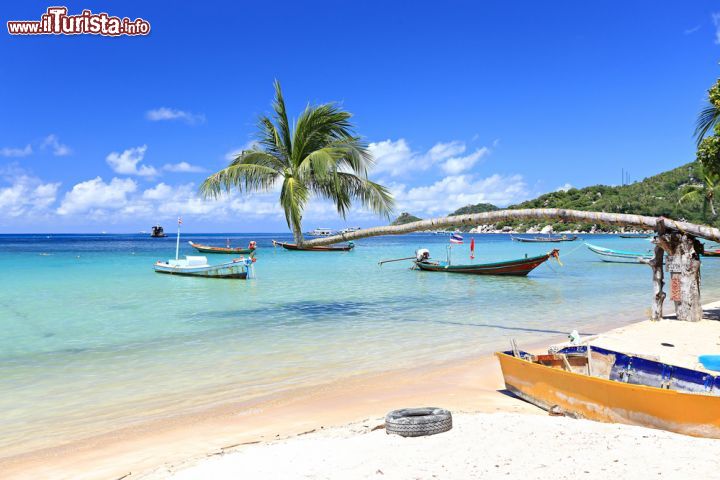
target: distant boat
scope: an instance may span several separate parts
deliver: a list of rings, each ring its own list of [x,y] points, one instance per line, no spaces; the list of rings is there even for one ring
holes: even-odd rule
[[[478,264],[460,264],[454,265],[445,261],[432,261],[429,257],[427,250],[418,250],[415,261],[416,267],[423,271],[488,275],[526,276],[533,270],[552,257],[559,258],[559,249],[554,249],[546,254],[537,256],[520,259],[490,263]]]
[[[150,236],[154,238],[158,238],[167,237],[162,226],[157,225],[152,227],[152,230]]]
[[[649,238],[653,235],[649,234],[619,234],[617,235],[621,238]]]
[[[305,233],[309,236],[329,236],[335,234],[334,230],[327,228],[317,228],[307,233]]]
[[[302,251],[321,251],[325,252],[330,251],[341,251],[346,252],[352,250],[355,246],[353,242],[350,242],[346,245],[317,246],[300,247],[296,244],[281,242],[273,240],[273,246],[281,246],[287,250]]]
[[[585,244],[591,251],[599,256],[602,261],[613,263],[642,263],[640,259],[650,260],[655,256],[650,253],[634,252],[628,251],[616,250],[585,243]]]
[[[575,235],[571,236],[563,235],[554,237],[550,236],[544,237],[545,236],[527,237],[516,237],[511,235],[511,239],[515,241],[522,242],[531,243],[529,242],[538,243],[550,243],[565,242],[574,241],[579,237]]]
[[[165,262],[159,261],[154,264],[154,272],[174,275],[187,276],[192,276],[216,278],[246,279],[253,268],[254,258],[244,258],[234,259],[231,261],[213,265],[208,264],[207,257],[201,256],[186,256],[186,259],[171,259]]]
[[[196,243],[189,241],[188,243],[197,250],[202,253],[225,254],[248,254],[253,253],[256,249],[256,242],[252,240],[249,244],[247,248],[235,247],[230,247],[228,242],[228,247],[223,247],[209,246]]]
[[[702,256],[707,257],[720,257],[720,249],[716,249],[718,250],[705,250]]]
[[[361,229],[359,228],[361,227],[347,227],[339,232],[340,234],[344,234],[354,232]]]
[[[638,356],[591,346],[588,354],[588,346],[572,346],[549,354],[533,355],[517,350],[497,353],[507,390],[521,398],[546,410],[572,417],[605,422],[637,425],[701,437],[720,438],[720,377],[709,373],[668,364]]]

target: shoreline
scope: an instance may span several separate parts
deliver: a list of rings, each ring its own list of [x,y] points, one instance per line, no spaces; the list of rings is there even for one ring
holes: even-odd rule
[[[392,409],[413,405],[436,405],[458,412],[494,412],[544,414],[540,409],[503,393],[504,385],[499,366],[490,351],[468,357],[435,364],[354,376],[321,385],[305,387],[246,402],[230,403],[189,414],[176,415],[57,446],[1,458],[0,468],[6,478],[71,478],[75,479],[118,478],[131,473],[134,478],[152,473],[171,465],[177,467],[238,446],[289,438],[313,431],[339,427],[382,416]],[[643,322],[635,317],[622,321],[606,321],[593,327],[598,333]],[[544,349],[550,344],[562,342],[566,338],[559,336],[521,345],[525,350]],[[578,325],[578,329],[587,329],[588,325]]]

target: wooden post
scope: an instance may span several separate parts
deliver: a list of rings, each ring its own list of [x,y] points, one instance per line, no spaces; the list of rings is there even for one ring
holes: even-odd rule
[[[653,301],[651,309],[651,321],[658,321],[662,319],[663,315],[663,306],[666,295],[663,290],[664,284],[664,251],[658,240],[665,235],[665,226],[662,217],[658,219],[656,229],[657,234],[653,242],[655,244],[653,260],[642,260],[651,267],[653,279]]]
[[[699,253],[702,249],[702,245],[692,235],[676,232],[657,237],[658,244],[668,253],[667,270],[670,274],[671,284],[671,299],[675,305],[675,309],[678,320],[687,321],[698,321],[702,319],[702,308],[700,294],[700,258]]]

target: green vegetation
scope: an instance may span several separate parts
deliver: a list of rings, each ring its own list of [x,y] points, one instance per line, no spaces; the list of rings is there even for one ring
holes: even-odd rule
[[[397,225],[401,225],[413,222],[422,220],[422,219],[411,214],[407,212],[403,212],[390,224],[394,226]]]
[[[314,106],[308,105],[292,126],[289,121],[280,85],[276,80],[275,87],[274,114],[272,118],[263,115],[258,120],[257,145],[251,149],[243,151],[224,169],[207,178],[200,187],[200,193],[206,197],[217,197],[224,191],[235,189],[246,192],[269,191],[274,185],[281,183],[279,200],[290,228],[297,243],[303,242],[301,221],[305,207],[312,195],[332,201],[343,218],[354,200],[379,214],[388,216],[393,206],[392,196],[386,188],[369,180],[366,174],[375,162],[366,146],[354,132],[353,126],[350,122],[351,114],[341,109],[337,104],[331,103]]]
[[[512,209],[529,208],[562,208],[578,210],[636,214],[654,216],[664,216],[699,223],[707,223],[703,211],[703,196],[691,196],[680,200],[690,188],[704,191],[702,169],[699,162],[693,162],[629,185],[619,186],[596,185],[580,189],[573,189],[548,193],[531,200],[507,207]],[[552,225],[555,231],[572,230],[588,231],[592,229],[593,224],[566,224],[561,222],[529,223],[515,222],[499,222],[495,224],[496,230],[506,226],[520,230],[536,226]],[[493,205],[479,204],[475,206],[464,207],[451,214],[473,213],[497,209]],[[612,231],[614,227],[606,227],[598,225],[597,230]]]
[[[451,213],[450,215],[459,215],[466,214],[481,213],[491,211],[498,210],[498,207],[492,204],[486,203],[479,203],[474,205],[469,205],[460,208]]]

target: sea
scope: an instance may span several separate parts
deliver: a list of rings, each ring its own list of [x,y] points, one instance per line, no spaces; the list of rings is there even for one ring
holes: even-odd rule
[[[360,239],[352,252],[295,252],[272,246],[272,240],[291,240],[286,234],[237,234],[183,234],[179,255],[197,254],[186,242],[244,247],[253,239],[258,245],[254,280],[212,279],[159,275],[152,270],[154,261],[175,257],[175,236],[157,239],[144,235],[94,235],[66,234],[0,235],[0,457],[18,454],[177,414],[197,411],[230,402],[248,401],[363,374],[443,363],[507,348],[512,337],[521,345],[565,336],[575,328],[586,336],[607,327],[646,318],[652,296],[651,269],[643,265],[604,263],[584,246],[584,241],[609,248],[643,252],[653,248],[648,239],[626,239],[610,235],[582,235],[578,241],[555,244],[518,243],[505,234],[465,235],[465,244],[450,247],[448,235],[418,234]],[[416,249],[429,248],[432,257],[457,263],[491,262],[545,253],[554,247],[560,248],[560,262],[550,260],[523,278],[464,275],[415,271],[408,260],[378,265],[381,260],[413,256]],[[702,265],[703,299],[709,301],[720,297],[720,259],[705,258]],[[219,262],[232,256],[209,255],[210,262]],[[475,259],[470,260],[470,239],[475,238]]]

